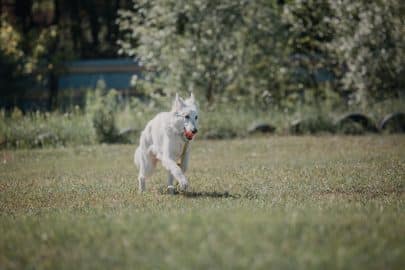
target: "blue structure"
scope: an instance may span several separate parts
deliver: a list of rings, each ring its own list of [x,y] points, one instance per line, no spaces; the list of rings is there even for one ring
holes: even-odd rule
[[[87,89],[96,87],[98,81],[103,80],[107,88],[108,89],[113,88],[119,90],[124,90],[129,89],[132,76],[136,75],[141,78],[141,69],[138,63],[131,59],[109,59],[107,60],[84,60],[68,62],[65,64],[66,72],[59,76],[58,81],[58,89],[61,90]]]

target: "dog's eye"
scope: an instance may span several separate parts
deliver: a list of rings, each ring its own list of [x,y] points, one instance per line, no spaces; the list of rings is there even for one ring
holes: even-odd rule
[[[190,117],[191,116],[187,115],[186,114],[185,119],[189,119]]]
[[[198,118],[198,116],[195,116],[195,120],[199,119]]]

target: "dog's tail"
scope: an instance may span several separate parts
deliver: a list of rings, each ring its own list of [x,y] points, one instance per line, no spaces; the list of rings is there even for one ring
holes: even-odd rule
[[[135,151],[134,156],[134,163],[139,169],[140,165],[141,153],[140,146],[138,146]]]
[[[146,143],[148,143],[146,137],[145,132],[144,130],[141,134],[139,142],[139,145],[135,151],[134,156],[134,161],[135,165],[139,168],[142,163],[142,153],[145,153],[146,151],[145,147],[149,144]],[[148,126],[145,128],[147,129],[150,127]]]

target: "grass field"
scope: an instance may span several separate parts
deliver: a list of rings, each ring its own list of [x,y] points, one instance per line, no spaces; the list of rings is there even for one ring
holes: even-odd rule
[[[187,194],[169,195],[164,193],[166,173],[160,168],[150,181],[147,194],[137,194],[136,171],[132,163],[134,146],[116,145],[34,150],[0,151],[0,269],[278,269],[403,269],[405,262],[405,136],[367,136],[355,137],[323,136],[318,137],[276,137],[226,141],[197,141],[193,147],[190,169],[188,173],[191,189]]]

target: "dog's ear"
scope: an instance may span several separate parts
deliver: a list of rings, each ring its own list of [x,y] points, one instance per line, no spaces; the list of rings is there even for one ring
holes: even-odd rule
[[[190,103],[195,104],[195,97],[192,91],[190,94],[190,95],[189,99]]]
[[[193,94],[191,91],[190,96],[185,102],[187,105],[196,105],[196,102],[194,94]]]
[[[179,96],[177,92],[173,103],[172,110],[173,111],[180,111],[184,106],[185,108],[185,103],[183,99],[180,97]]]

